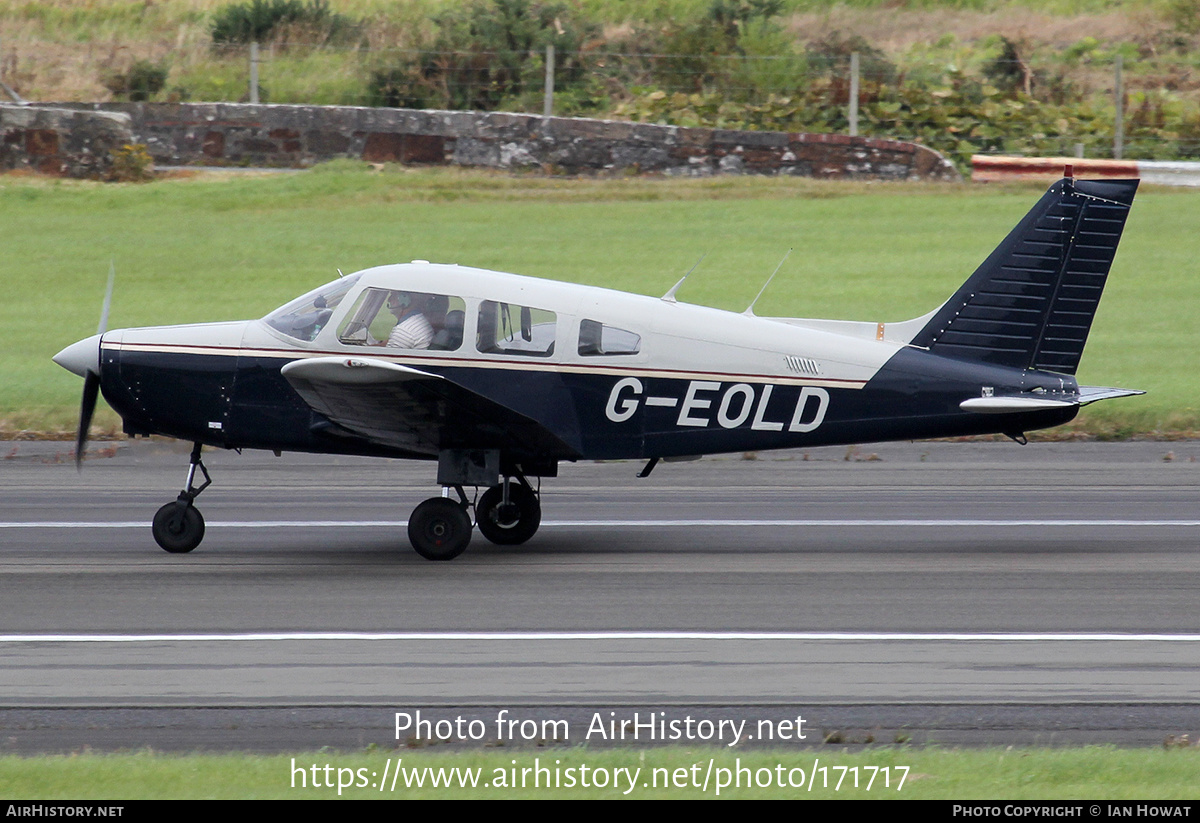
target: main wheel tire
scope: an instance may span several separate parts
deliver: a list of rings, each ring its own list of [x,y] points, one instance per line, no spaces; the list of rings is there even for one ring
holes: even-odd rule
[[[152,528],[153,535],[159,546],[169,553],[188,553],[197,547],[202,541],[205,531],[204,519],[199,511],[191,504],[184,506],[177,501],[166,504],[159,509],[153,519]]]
[[[526,485],[514,482],[509,484],[509,504],[503,504],[503,484],[491,487],[481,496],[476,506],[477,521],[481,533],[491,542],[498,545],[519,545],[530,539],[539,528],[541,515],[540,503],[536,494]]]
[[[460,555],[468,546],[472,533],[471,519],[463,506],[447,498],[431,498],[418,505],[408,520],[408,536],[416,553],[429,560],[440,561],[450,560]]]

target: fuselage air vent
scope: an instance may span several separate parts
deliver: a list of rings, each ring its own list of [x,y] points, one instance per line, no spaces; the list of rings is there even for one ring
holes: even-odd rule
[[[794,356],[785,356],[786,365],[791,371],[812,376],[818,376],[821,372],[818,364],[814,359]]]

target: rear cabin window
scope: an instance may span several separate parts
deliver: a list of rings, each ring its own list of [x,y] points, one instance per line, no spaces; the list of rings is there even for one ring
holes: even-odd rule
[[[401,349],[417,349],[439,351],[455,351],[462,346],[466,304],[461,297],[391,289],[367,288],[359,297],[338,330],[338,338],[343,344]]]
[[[605,356],[637,354],[640,350],[640,335],[626,330],[603,324],[597,321],[585,319],[580,322],[578,350],[579,356]]]
[[[547,357],[553,354],[556,334],[556,315],[553,311],[493,301],[485,301],[481,304],[478,318],[477,347],[479,352],[537,357]]]

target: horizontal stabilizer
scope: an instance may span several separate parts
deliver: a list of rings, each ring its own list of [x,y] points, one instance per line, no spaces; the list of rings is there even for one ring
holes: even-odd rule
[[[1144,395],[1145,391],[1105,387],[1079,386],[1079,405],[1083,406],[1097,401],[1129,396]]]
[[[975,397],[962,401],[959,405],[963,411],[985,414],[1003,414],[1031,412],[1082,406],[1101,400],[1145,394],[1143,391],[1114,388],[1080,386],[1077,395],[1065,399],[1034,396],[1030,394],[1007,396]]]
[[[996,396],[971,398],[960,403],[960,408],[965,411],[989,414],[1019,413],[1071,407],[1078,404],[1071,401],[1057,400],[1025,396]]]

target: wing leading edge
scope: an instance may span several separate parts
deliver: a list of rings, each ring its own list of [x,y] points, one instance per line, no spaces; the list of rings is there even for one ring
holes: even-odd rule
[[[538,421],[460,385],[441,375],[373,358],[353,357],[320,357],[290,362],[281,369],[282,375],[312,409],[343,428],[370,441],[416,454],[436,456],[443,448],[501,449],[559,459],[575,459],[581,455],[558,435]]]

